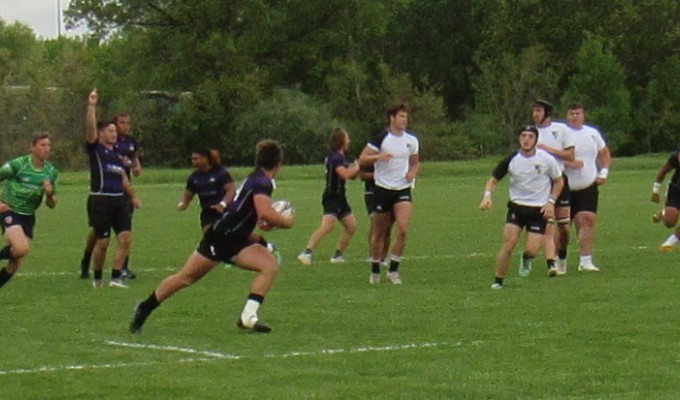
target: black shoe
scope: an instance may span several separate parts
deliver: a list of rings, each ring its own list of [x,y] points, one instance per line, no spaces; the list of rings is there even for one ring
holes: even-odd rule
[[[83,270],[81,270],[80,277],[80,279],[90,279],[91,277],[89,271]]]
[[[127,269],[123,269],[121,272],[121,278],[124,279],[128,279],[133,280],[137,278],[136,274],[134,274],[131,270]]]
[[[140,333],[145,322],[145,321],[150,314],[150,312],[144,311],[141,306],[141,301],[136,307],[132,322],[131,323],[129,329],[131,333]]]
[[[251,328],[245,326],[241,319],[242,318],[239,318],[236,323],[237,326],[242,329],[251,331],[259,333],[268,333],[272,330],[271,329],[268,325],[260,321],[259,320],[255,322],[254,326]]]

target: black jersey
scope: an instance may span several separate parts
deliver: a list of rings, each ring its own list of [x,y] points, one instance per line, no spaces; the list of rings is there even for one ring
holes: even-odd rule
[[[259,169],[249,175],[238,190],[235,198],[227,207],[221,218],[213,225],[213,229],[226,235],[234,235],[245,237],[249,235],[254,230],[258,218],[254,203],[254,196],[261,194],[270,197],[274,188],[272,180],[266,176],[263,170]]]
[[[202,209],[209,209],[210,207],[220,203],[224,198],[225,193],[224,186],[234,181],[225,166],[220,165],[216,165],[209,170],[204,172],[200,171],[194,171],[187,180],[186,189],[198,196]]]
[[[680,159],[679,161],[680,153],[680,149],[678,149],[669,156],[667,162],[675,171],[668,185],[678,188],[680,188]]]
[[[118,152],[124,159],[124,166],[126,173],[129,179],[131,176],[131,170],[132,162],[137,158],[138,144],[137,140],[135,137],[125,134],[127,135],[118,134],[117,138],[117,142],[114,146],[114,150]]]

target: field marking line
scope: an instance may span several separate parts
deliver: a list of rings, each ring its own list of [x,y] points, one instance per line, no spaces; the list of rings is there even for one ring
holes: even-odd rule
[[[61,372],[65,372],[85,370],[108,369],[153,366],[157,364],[165,363],[160,361],[147,361],[143,362],[119,362],[100,364],[80,364],[61,366],[44,366],[33,368],[26,368],[6,370],[0,370],[0,376],[43,373]],[[216,358],[186,358],[184,359],[177,360],[177,362],[186,363],[205,362],[217,360]]]
[[[318,356],[340,354],[353,354],[373,352],[398,351],[414,349],[442,347],[447,346],[452,347],[475,346],[484,343],[478,340],[467,342],[460,341],[448,343],[429,342],[382,346],[364,346],[347,349],[323,349],[316,351],[294,351],[283,353],[270,353],[263,356],[244,356],[211,351],[203,351],[188,347],[170,346],[165,346],[106,340],[105,343],[112,346],[146,350],[185,353],[206,356],[202,357],[184,358],[174,361],[184,363],[213,362],[223,360],[239,360],[251,358],[268,358],[281,359],[308,356]],[[53,366],[47,365],[34,368],[24,368],[4,370],[0,370],[0,376],[47,373],[55,373],[88,370],[109,369],[151,366],[168,363],[164,361],[144,361],[142,362],[118,362],[98,364],[80,364],[60,366]]]
[[[203,351],[187,347],[169,346],[165,346],[150,344],[143,344],[127,342],[106,340],[105,343],[112,346],[141,349],[176,352],[200,355],[216,358],[237,360],[243,358],[240,356],[231,354],[227,354],[213,351]]]

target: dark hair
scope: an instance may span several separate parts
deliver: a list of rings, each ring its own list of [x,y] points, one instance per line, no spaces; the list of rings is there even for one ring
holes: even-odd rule
[[[97,122],[97,130],[98,132],[104,129],[110,125],[113,124],[115,127],[115,122],[112,120],[103,120]]]
[[[210,166],[215,166],[221,164],[221,159],[219,151],[215,149],[210,149],[203,147],[199,148],[195,148],[192,153],[200,155],[208,159]]]
[[[31,140],[31,145],[35,146],[38,142],[44,139],[51,139],[50,134],[47,132],[37,132],[32,135]]]
[[[339,151],[343,146],[345,142],[345,137],[348,133],[345,129],[341,128],[333,128],[330,135],[329,140],[329,149],[332,151]]]
[[[283,159],[283,152],[278,142],[271,139],[265,139],[257,143],[256,147],[255,168],[273,169],[281,163]]]
[[[585,106],[580,102],[572,102],[568,104],[567,109],[567,110],[571,110],[582,109],[585,111]]]
[[[544,110],[544,117],[551,117],[553,109],[553,105],[548,101],[543,99],[536,99],[533,105],[534,107],[539,106],[543,108]]]
[[[128,113],[122,112],[117,114],[112,118],[113,123],[117,125],[117,122],[118,124],[120,118],[125,117],[130,117],[130,115]]]
[[[389,123],[391,117],[395,116],[400,112],[409,112],[409,107],[406,103],[401,102],[397,103],[396,103],[391,106],[386,110],[386,114],[388,123]]]

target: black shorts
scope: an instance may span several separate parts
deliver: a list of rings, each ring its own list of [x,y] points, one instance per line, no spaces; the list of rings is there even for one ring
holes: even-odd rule
[[[571,190],[571,218],[573,219],[578,212],[588,212],[597,213],[599,197],[598,185],[594,183],[590,186],[581,190]]]
[[[213,261],[231,263],[233,259],[240,251],[249,246],[255,244],[246,237],[231,235],[227,235],[209,229],[204,235],[196,251],[200,254]]]
[[[364,195],[364,201],[368,215],[372,215],[375,211],[375,201],[374,194],[371,190],[371,192],[365,192]]]
[[[130,210],[131,206],[130,200],[125,196],[111,196],[91,195],[88,201],[88,219],[97,239],[109,238],[111,228],[117,235],[121,232],[130,231],[131,227],[131,214]]]
[[[412,202],[411,187],[399,190],[391,190],[376,186],[374,190],[375,212],[378,213],[389,213],[393,211],[394,204],[401,202]]]
[[[509,201],[507,205],[508,211],[506,217],[506,223],[516,225],[523,229],[526,229],[528,232],[540,234],[544,234],[545,232],[547,222],[546,221],[541,213],[541,207],[527,206],[519,205]]]
[[[570,207],[570,191],[568,181],[566,174],[562,174],[564,184],[563,188],[558,197],[556,200],[556,207]]]
[[[324,193],[322,197],[322,201],[323,211],[324,215],[331,215],[335,216],[339,220],[341,220],[352,213],[351,209],[344,194],[334,194]]]
[[[202,228],[206,226],[211,225],[223,215],[223,214],[212,208],[203,208],[200,214],[200,223]]]
[[[675,208],[676,209],[680,209],[680,188],[672,184],[669,184],[666,198],[665,207]]]
[[[33,238],[33,234],[35,223],[35,215],[25,215],[16,213],[12,211],[8,211],[0,214],[0,218],[2,218],[2,228],[3,234],[7,228],[14,225],[20,225],[22,228],[26,236],[31,239]]]

